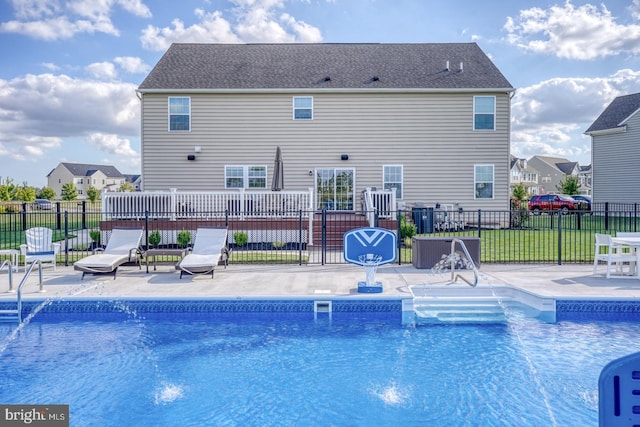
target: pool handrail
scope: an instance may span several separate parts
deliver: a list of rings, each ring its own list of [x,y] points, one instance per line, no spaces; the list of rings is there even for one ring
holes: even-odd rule
[[[14,292],[13,287],[13,270],[14,266],[12,264],[11,260],[4,260],[0,266],[0,272],[6,265],[8,269],[9,289],[7,292],[11,293]]]
[[[37,264],[39,271],[39,292],[45,292],[43,285],[42,262],[41,260],[36,260],[30,264],[17,288],[17,310],[18,322],[22,324],[22,294],[21,296],[22,287],[26,282],[26,280],[33,269]]]
[[[451,268],[451,282],[456,283],[458,278],[462,280],[466,283],[472,287],[476,287],[478,283],[479,279],[479,272],[475,264],[466,247],[465,242],[458,238],[453,238],[451,244],[451,252],[450,256]],[[472,268],[474,273],[474,281],[472,282],[467,279],[459,274],[457,276],[455,273],[455,263],[456,263],[454,255],[455,253],[455,246],[458,242],[468,260],[472,264]]]

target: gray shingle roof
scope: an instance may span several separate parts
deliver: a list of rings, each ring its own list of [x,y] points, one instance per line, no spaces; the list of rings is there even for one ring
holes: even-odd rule
[[[508,81],[476,43],[429,43],[425,44],[172,44],[147,77],[139,87],[139,91],[198,89],[202,90],[261,89],[379,89],[407,88],[412,89],[514,89]],[[449,61],[449,70],[444,69]]]
[[[94,174],[99,170],[106,176],[110,178],[123,178],[123,176],[114,166],[102,165],[88,164],[66,163],[61,164],[67,169],[75,176],[90,176]]]
[[[591,132],[612,129],[619,127],[623,121],[640,108],[640,93],[616,97],[585,132],[586,135]]]

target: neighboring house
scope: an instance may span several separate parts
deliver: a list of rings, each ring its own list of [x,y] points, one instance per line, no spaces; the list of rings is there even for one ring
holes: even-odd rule
[[[453,204],[465,209],[505,209],[509,207],[510,98],[514,89],[476,43],[427,44],[173,44],[138,88],[142,113],[142,170],[144,190],[212,191],[230,189],[270,189],[276,148],[282,148],[285,190],[315,190],[315,207],[346,211],[358,209],[363,188],[393,189],[402,203]]]
[[[640,93],[616,97],[585,132],[591,139],[592,165],[592,198],[594,203],[610,202],[615,203],[635,203],[640,201],[640,177],[638,170],[640,163],[640,104]]]
[[[511,174],[510,191],[512,192],[514,187],[519,184],[523,184],[528,195],[534,195],[539,193],[538,171],[534,168],[530,167],[526,159],[522,159],[512,156],[511,159]]]
[[[560,158],[536,155],[531,157],[528,161],[528,165],[538,171],[538,176],[540,188],[539,194],[544,194],[561,193],[558,187],[563,180],[568,176],[573,176],[579,179],[580,171],[580,165],[576,162],[572,162],[564,158]]]
[[[85,199],[89,187],[94,187],[101,191],[117,191],[121,185],[125,182],[125,177],[113,166],[88,164],[66,163],[61,163],[47,175],[48,187],[52,188],[56,193],[56,197],[60,197],[63,185],[67,183],[73,183],[76,187],[80,199]]]
[[[141,191],[142,181],[142,175],[138,174],[126,174],[124,175],[126,182],[127,182],[132,184],[136,192],[137,191]]]
[[[590,164],[585,166],[580,166],[579,176],[580,184],[580,194],[587,195],[592,195],[592,168]]]

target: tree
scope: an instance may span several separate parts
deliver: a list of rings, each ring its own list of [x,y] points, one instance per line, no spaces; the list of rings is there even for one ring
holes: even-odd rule
[[[38,194],[37,198],[43,199],[52,200],[54,199],[56,195],[54,190],[52,188],[48,187],[43,187]]]
[[[132,192],[136,191],[135,190],[134,186],[129,182],[126,181],[120,186],[119,191],[123,192],[127,191]]]
[[[96,188],[92,186],[90,186],[87,191],[87,197],[91,202],[95,202],[100,198],[101,192]]]
[[[527,199],[527,192],[525,187],[523,183],[519,183],[514,186],[514,187],[512,191],[512,197],[517,200],[521,202]]]
[[[77,199],[78,195],[77,189],[73,183],[66,183],[62,185],[61,196],[62,200],[70,201],[73,200]]]
[[[15,198],[22,201],[27,202],[31,202],[35,201],[36,197],[36,192],[35,188],[25,185],[17,188],[15,194]]]
[[[556,189],[563,194],[571,195],[575,194],[579,194],[580,185],[578,177],[569,175],[568,175],[557,185]]]
[[[0,186],[0,201],[9,201],[14,200],[16,196],[17,186],[13,182],[11,178],[6,178],[4,182]]]

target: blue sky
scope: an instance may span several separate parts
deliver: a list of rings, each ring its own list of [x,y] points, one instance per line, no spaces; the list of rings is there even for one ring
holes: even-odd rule
[[[0,0],[0,178],[39,187],[46,185],[46,176],[60,161],[114,165],[123,173],[140,173],[140,112],[135,90],[172,42],[234,43],[323,42],[332,43],[377,42],[384,43],[477,42],[516,89],[512,102],[512,154],[527,158],[536,154],[562,157],[585,164],[590,164],[590,139],[582,133],[616,96],[640,92],[640,0],[572,1],[523,1],[335,0],[180,0]]]

